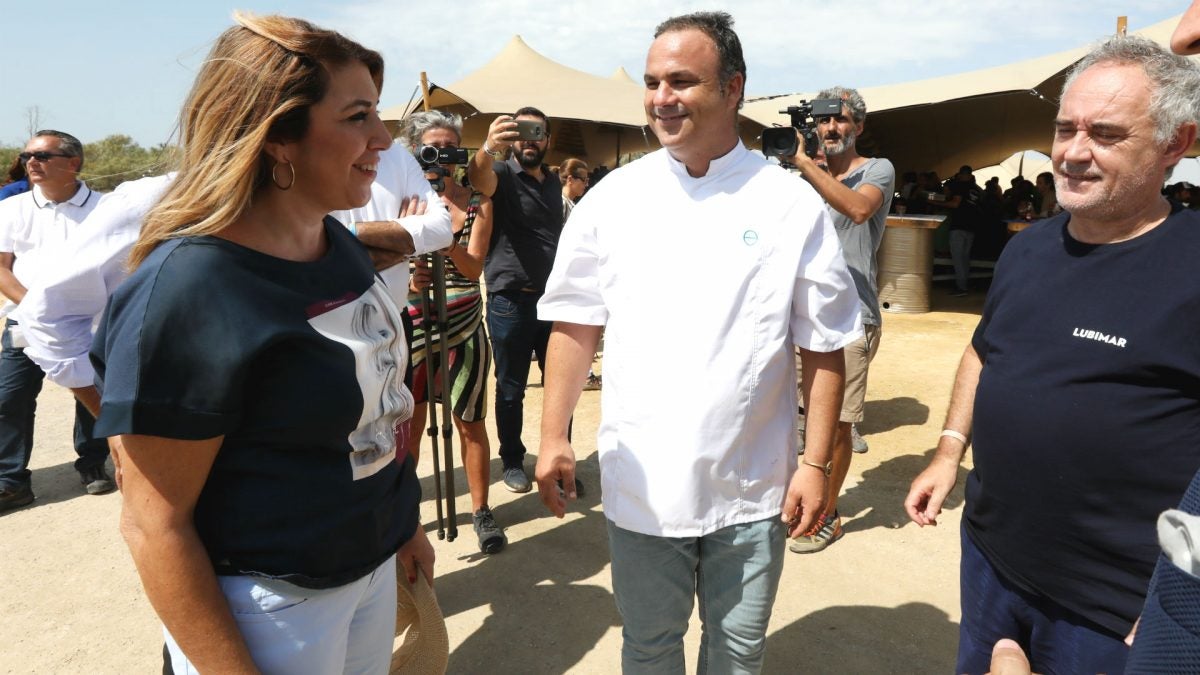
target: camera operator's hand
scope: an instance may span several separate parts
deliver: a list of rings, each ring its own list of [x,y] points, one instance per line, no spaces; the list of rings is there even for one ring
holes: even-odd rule
[[[823,148],[818,147],[817,158],[810,158],[805,152],[805,141],[803,136],[797,130],[797,153],[790,157],[782,158],[796,167],[803,176],[810,176],[812,173],[820,171],[829,172],[824,155]]]
[[[514,117],[507,115],[500,115],[493,121],[489,127],[486,143],[487,148],[493,152],[506,153],[518,139],[517,123]]]
[[[414,259],[412,268],[410,270],[410,285],[409,290],[414,293],[420,293],[429,288],[432,284],[432,271],[429,267],[424,257],[419,257]]]

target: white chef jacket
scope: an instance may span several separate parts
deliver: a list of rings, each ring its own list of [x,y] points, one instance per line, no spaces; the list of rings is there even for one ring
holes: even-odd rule
[[[795,417],[797,408],[793,345],[823,353],[841,348],[863,335],[857,293],[823,202],[809,185],[740,145],[711,163],[706,175],[696,179],[664,149],[608,174],[576,207],[563,232],[546,291],[539,304],[539,319],[605,326],[604,386],[598,444],[605,515],[618,526],[642,534],[679,537],[702,536],[727,526],[778,516],[796,463]]]

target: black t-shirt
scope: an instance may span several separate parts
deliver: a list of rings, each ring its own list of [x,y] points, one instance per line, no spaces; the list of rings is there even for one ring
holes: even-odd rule
[[[419,484],[403,443],[413,402],[402,381],[408,357],[399,311],[374,271],[364,248],[336,220],[325,220],[329,251],[318,261],[306,263],[278,259],[214,236],[173,239],[159,246],[112,296],[101,322],[91,353],[103,399],[96,435],[136,434],[195,440],[225,436],[195,508],[194,524],[218,574],[250,574],[281,578],[308,588],[335,587],[365,575],[397,551],[418,525]]]
[[[965,523],[969,534],[1006,579],[1068,608],[1122,637],[1139,614],[1157,554],[1155,522],[1159,512],[1176,504],[1200,465],[1200,341],[1190,327],[1200,315],[1200,287],[1195,278],[1196,261],[1200,259],[1200,214],[1178,210],[1158,227],[1129,241],[1104,245],[1081,244],[1067,233],[1067,212],[1035,224],[1014,238],[1004,249],[972,344],[984,363],[974,402],[974,469],[967,479]]]
[[[946,185],[951,197],[961,197],[959,205],[952,210],[948,229],[955,230],[968,230],[974,232],[979,230],[984,223],[985,217],[982,205],[984,194],[981,188],[975,182],[967,182],[953,179]]]
[[[498,181],[493,198],[494,221],[488,254],[485,259],[484,270],[488,291],[516,291],[524,289],[543,291],[552,266],[563,224],[562,213],[562,186],[558,176],[543,166],[544,179],[540,182],[519,168],[514,162],[493,162]]]

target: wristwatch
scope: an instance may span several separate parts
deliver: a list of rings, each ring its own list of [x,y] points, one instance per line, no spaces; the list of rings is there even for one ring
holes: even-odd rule
[[[504,158],[504,153],[500,151],[490,149],[486,141],[482,145],[481,150],[486,154],[490,156],[494,159],[501,162]]]
[[[832,460],[826,462],[824,465],[810,462],[805,459],[801,459],[802,464],[816,468],[822,471],[826,477],[830,477],[832,472]]]

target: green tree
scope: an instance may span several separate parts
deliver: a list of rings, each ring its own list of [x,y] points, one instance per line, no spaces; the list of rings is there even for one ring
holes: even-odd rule
[[[105,192],[110,191],[124,181],[162,174],[167,170],[166,165],[170,155],[171,148],[165,144],[150,149],[142,148],[129,136],[117,134],[106,137],[99,141],[85,144],[85,162],[81,177],[94,189]]]

